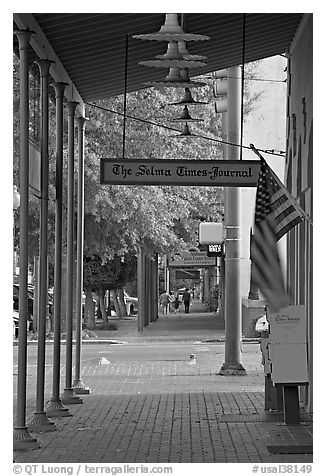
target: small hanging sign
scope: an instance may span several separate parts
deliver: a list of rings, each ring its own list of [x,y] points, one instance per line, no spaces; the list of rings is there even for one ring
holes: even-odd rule
[[[186,252],[180,257],[169,260],[169,267],[176,267],[180,268],[185,267],[197,267],[216,266],[216,258],[212,257],[207,257],[207,253],[199,251],[193,252]]]
[[[213,244],[207,245],[207,256],[210,257],[222,257],[224,253],[224,243],[220,243],[216,244]]]

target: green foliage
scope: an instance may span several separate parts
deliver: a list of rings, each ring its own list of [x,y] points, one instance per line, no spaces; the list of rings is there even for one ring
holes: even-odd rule
[[[111,259],[116,253],[122,256],[129,250],[137,251],[140,246],[150,251],[169,253],[173,251],[181,251],[194,244],[197,239],[198,219],[220,219],[223,207],[220,190],[202,187],[106,186],[99,187],[99,162],[101,157],[122,157],[123,117],[110,111],[122,111],[123,98],[121,97],[98,101],[95,106],[88,106],[87,113],[89,120],[86,131],[86,177],[85,234],[86,254],[98,254],[105,259]],[[221,145],[214,143],[209,145],[200,139],[200,145],[173,139],[171,131],[128,118],[125,125],[126,132],[125,143],[125,157],[140,157],[145,159],[166,158],[184,159],[189,158],[208,158],[220,157]],[[164,110],[169,99],[168,95],[170,91],[160,91],[152,88],[128,94],[127,99],[128,114],[151,122],[169,123]],[[179,126],[173,126],[177,129],[181,130]]]
[[[127,282],[135,278],[137,267],[137,257],[131,254],[126,254],[123,260],[117,255],[112,258],[114,259],[103,261],[100,256],[96,255],[84,257],[84,288],[91,287],[92,291],[102,295],[106,290],[110,290],[122,288]]]
[[[100,157],[122,157],[124,144],[125,158],[160,159],[221,159],[223,146],[217,141],[202,138],[186,140],[176,138],[184,125],[173,121],[182,112],[182,107],[168,105],[183,97],[183,88],[149,88],[127,94],[127,114],[147,122],[126,118],[125,124],[123,114],[123,96],[100,100],[86,107],[85,160],[85,218],[84,277],[85,285],[94,289],[116,289],[132,279],[135,275],[137,250],[141,247],[150,252],[171,254],[179,253],[198,244],[198,223],[203,220],[220,221],[223,216],[223,191],[217,187],[135,186],[100,186]],[[203,121],[189,125],[194,134],[216,139],[221,138],[221,118],[215,114],[212,80],[208,78],[206,86],[191,93],[196,99],[209,102],[207,106],[189,107],[190,114]],[[56,129],[54,103],[50,100],[49,147],[49,241],[48,245],[50,268],[53,272],[55,213],[55,137]],[[19,188],[19,61],[14,56],[14,179]],[[39,82],[37,66],[32,68],[31,75],[30,98],[30,126],[31,136],[38,144],[39,138]],[[34,256],[38,255],[38,241],[40,205],[38,198],[30,194],[29,213],[29,258],[32,265]],[[63,247],[65,243],[67,189],[67,123],[65,110],[63,214]],[[249,112],[257,98],[250,95],[249,83],[245,83],[245,114]],[[78,161],[76,143],[75,166],[75,211],[77,208],[77,183]],[[246,65],[246,76],[257,75],[257,65]],[[153,122],[166,127],[154,126]],[[53,279],[50,273],[50,286]]]
[[[109,261],[103,263],[101,257],[97,255],[90,257],[84,257],[84,287],[91,287],[93,292],[98,292],[100,288],[105,289],[111,289],[116,287],[115,284],[118,280],[121,272],[121,263],[119,257],[115,257],[115,258]]]

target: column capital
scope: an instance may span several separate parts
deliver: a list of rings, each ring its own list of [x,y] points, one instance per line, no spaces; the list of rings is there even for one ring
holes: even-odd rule
[[[82,131],[85,127],[86,120],[87,122],[88,120],[89,119],[82,116],[78,116],[77,118],[76,116],[76,121],[78,126]]]
[[[30,30],[15,30],[14,29],[13,34],[16,35],[19,41],[19,49],[27,49],[29,45],[31,37],[35,34],[35,32]]]
[[[38,65],[40,70],[41,77],[44,78],[48,76],[51,65],[55,63],[55,61],[47,59],[42,59],[39,58],[33,62]]]
[[[73,116],[75,112],[76,108],[79,104],[79,102],[73,101],[67,101],[66,106],[68,111],[68,115],[72,115]]]
[[[63,97],[65,89],[69,84],[70,83],[62,82],[55,82],[51,83],[51,85],[55,90],[57,100],[58,99],[64,98]]]

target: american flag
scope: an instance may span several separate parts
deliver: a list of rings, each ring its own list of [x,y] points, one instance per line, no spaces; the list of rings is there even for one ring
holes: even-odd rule
[[[277,241],[286,233],[303,219],[303,214],[294,199],[268,165],[264,159],[261,159],[261,165],[258,182],[256,198],[254,235],[252,239],[251,248],[252,270],[252,279],[261,291],[270,307],[272,312],[275,312],[289,304],[289,299],[285,290],[282,271],[277,248]]]
[[[304,214],[297,203],[294,198],[269,166],[265,162],[264,166],[265,168],[266,178],[269,184],[271,191],[271,208],[274,215],[276,239],[278,240],[292,228],[303,220]]]

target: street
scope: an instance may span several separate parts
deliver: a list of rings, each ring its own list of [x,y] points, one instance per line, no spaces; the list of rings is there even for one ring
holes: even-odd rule
[[[102,356],[106,357],[113,363],[143,361],[188,361],[190,353],[198,352],[197,357],[204,352],[212,356],[216,355],[219,363],[222,359],[218,356],[224,356],[224,342],[212,343],[206,343],[196,342],[194,338],[192,342],[173,342],[169,343],[163,342],[138,343],[116,344],[95,344],[83,345],[82,350],[82,363],[86,364],[92,359]],[[37,352],[37,345],[28,345],[28,366],[32,366],[36,364]],[[244,355],[249,354],[256,354],[260,346],[256,343],[249,343],[243,345],[242,351]],[[46,365],[52,365],[52,355],[53,349],[51,343],[46,346]],[[13,347],[13,366],[17,365],[18,346]],[[63,343],[62,348],[62,361],[64,361],[65,351],[65,347]]]

